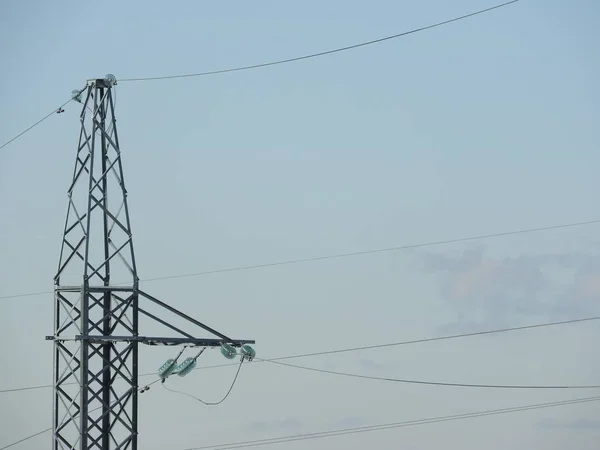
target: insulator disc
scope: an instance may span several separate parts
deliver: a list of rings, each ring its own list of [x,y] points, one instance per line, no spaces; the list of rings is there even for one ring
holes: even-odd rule
[[[236,357],[237,353],[236,349],[233,346],[229,344],[222,344],[221,348],[221,352],[224,357],[228,359],[232,359]]]
[[[172,374],[175,369],[177,368],[177,364],[176,360],[172,359],[169,359],[159,368],[158,372],[158,376],[163,379],[167,378],[168,376]]]
[[[81,92],[78,90],[73,90],[71,94],[71,99],[75,101],[81,103]]]
[[[247,345],[243,345],[240,350],[242,355],[245,360],[251,361],[255,358],[256,354],[256,352],[251,346]]]
[[[197,364],[196,358],[189,357],[180,364],[178,368],[178,374],[181,378],[182,377],[193,371]]]

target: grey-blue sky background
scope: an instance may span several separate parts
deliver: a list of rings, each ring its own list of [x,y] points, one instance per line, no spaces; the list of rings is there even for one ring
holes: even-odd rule
[[[526,0],[496,12],[379,45],[289,65],[195,79],[118,84],[117,116],[129,193],[140,277],[144,278],[436,240],[599,218],[595,176],[598,165],[599,63],[597,48],[600,5],[593,1]],[[599,227],[589,226],[413,251],[148,283],[143,288],[231,335],[256,338],[259,356],[267,357],[433,336],[444,333],[598,314],[600,290]],[[256,63],[324,50],[407,30],[495,4],[476,0],[247,2],[152,1],[85,3],[4,0],[0,5],[0,55],[2,64],[0,140],[5,141],[59,105],[88,78],[113,73],[119,78],[203,71]],[[141,446],[146,449],[183,448],[364,424],[382,423],[586,396],[592,392],[515,392],[416,387],[340,378],[258,363],[244,368],[231,399],[214,409],[154,387],[141,397]],[[598,384],[600,372],[595,343],[600,336],[597,324],[591,324],[302,360],[303,364],[374,375],[475,383]],[[0,152],[0,296],[52,289],[78,133],[78,105],[73,104]],[[346,448],[479,449],[595,449],[600,439],[600,408],[592,404],[280,446],[287,449]],[[51,332],[52,295],[4,300],[0,319],[1,389],[51,383],[51,345],[42,339]],[[50,390],[0,394],[0,446],[50,426]],[[218,399],[227,389],[235,368],[202,370],[176,383],[184,390],[209,400]],[[154,371],[173,351],[143,349],[141,371]],[[33,450],[50,444],[47,434],[14,449]],[[223,361],[212,353],[202,360],[207,365]]]

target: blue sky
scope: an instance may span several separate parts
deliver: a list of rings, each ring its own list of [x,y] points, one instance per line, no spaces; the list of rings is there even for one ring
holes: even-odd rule
[[[154,277],[596,219],[595,170],[598,166],[599,60],[596,48],[600,5],[593,1],[523,0],[518,4],[455,24],[349,52],[271,68],[192,79],[118,84],[117,113],[141,279]],[[600,293],[597,225],[414,251],[149,283],[143,288],[226,333],[257,338],[259,356],[266,357],[431,336],[450,330],[514,325],[597,313]],[[243,2],[103,2],[101,6],[72,1],[54,2],[4,0],[0,5],[0,48],[3,70],[0,141],[4,142],[65,101],[88,78],[113,73],[119,78],[198,72],[250,64],[330,49],[408,30],[493,5],[486,0]],[[232,398],[213,410],[156,388],[143,395],[141,434],[143,448],[180,448],[339,427],[346,423],[381,423],[572,398],[578,393],[469,391],[390,385],[257,365],[245,368]],[[63,114],[54,116],[0,152],[0,296],[52,289],[78,133],[78,106],[70,103]],[[597,326],[588,325],[308,360],[303,364],[374,375],[477,383],[598,384],[600,366],[592,355]],[[397,441],[417,450],[443,445],[448,449],[561,448],[568,445],[591,450],[600,438],[599,408],[589,405],[319,441],[320,448],[397,448]],[[1,389],[51,382],[51,346],[42,339],[51,332],[52,295],[9,299],[0,317],[0,354],[14,370],[0,372]],[[50,391],[0,394],[0,446],[50,426]],[[234,373],[229,368],[202,371],[180,382],[183,389],[212,401],[221,395]],[[141,370],[154,371],[171,352],[147,348],[141,355]],[[47,435],[15,448],[34,449],[50,441]],[[294,443],[281,447],[305,449],[312,443]],[[209,354],[205,364],[221,362],[217,355]]]

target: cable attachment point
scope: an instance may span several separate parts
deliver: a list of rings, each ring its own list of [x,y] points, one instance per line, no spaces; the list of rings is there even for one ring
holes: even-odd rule
[[[187,347],[183,347],[183,348],[176,357],[172,359],[168,359],[158,370],[158,374],[159,378],[163,380],[163,381],[171,375],[178,372],[180,367],[178,364],[178,358],[182,355],[186,348]]]
[[[236,355],[237,357],[237,352],[235,348],[231,345],[227,343],[222,343],[221,346],[221,354],[227,359],[231,359],[235,358]]]
[[[82,99],[81,97],[82,91],[78,90],[73,90],[71,93],[71,99],[74,101],[78,103],[82,103]]]
[[[109,85],[113,86],[117,84],[117,80],[114,74],[108,74],[106,75],[105,76],[105,80]]]
[[[251,346],[247,345],[243,345],[240,350],[242,362],[243,361],[245,360],[250,362],[251,361],[255,358],[256,354],[256,352]]]

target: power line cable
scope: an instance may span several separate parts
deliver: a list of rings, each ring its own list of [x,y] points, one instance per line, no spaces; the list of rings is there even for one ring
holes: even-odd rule
[[[57,113],[57,110],[61,109],[74,99],[69,99],[68,101],[59,106],[59,108],[55,108],[49,113],[45,116],[32,125],[21,132],[12,138],[1,145],[0,146],[0,150],[7,146],[14,141],[34,128],[42,123],[46,120],[53,115]]]
[[[528,330],[533,329],[587,322],[600,320],[600,316],[592,316],[588,317],[554,322],[550,322],[514,327],[496,329],[450,335],[396,342],[356,347],[326,351],[307,353],[268,359],[268,361],[278,361],[292,359],[303,358],[360,351],[378,349],[398,346],[409,345],[456,339],[503,333]]]
[[[5,450],[26,441],[43,434],[47,432],[52,431],[52,428],[47,428],[7,445],[0,448],[0,450]],[[144,391],[149,389],[149,387],[161,379],[157,379],[148,385],[143,388],[137,389],[140,393]],[[102,408],[102,404],[101,406],[95,408],[89,411],[91,412],[96,411]],[[122,401],[117,399],[112,406],[118,404]]]
[[[469,413],[441,416],[430,418],[384,424],[369,426],[357,427],[321,432],[306,433],[272,438],[244,441],[190,448],[184,450],[204,450],[208,449],[221,450],[228,450],[289,442],[347,435],[376,431],[437,423],[460,420],[526,411],[579,404],[600,401],[600,396],[528,405]],[[0,448],[0,450],[5,450],[18,444],[52,430],[48,428],[6,446]]]
[[[0,448],[0,450],[4,450],[12,447],[31,439],[52,430],[51,428],[47,428],[47,429],[41,431],[34,434],[28,436],[12,443]]]
[[[476,16],[517,3],[520,0],[514,0],[464,15],[418,28],[385,37],[343,47],[316,53],[269,62],[233,68],[217,70],[205,72],[149,77],[127,78],[120,79],[119,82],[129,82],[150,81],[171,79],[197,77],[227,73],[248,70],[283,64],[314,58],[350,50],[402,37],[431,29]]]
[[[247,66],[204,72],[152,77],[125,78],[118,80],[121,82],[131,82],[185,78],[213,75],[248,70],[294,62],[327,55],[337,53],[394,39],[424,31],[479,15],[517,3],[519,0],[510,1],[464,15],[447,20],[393,35],[348,46],[302,56]],[[17,135],[0,146],[0,151],[8,145],[46,120],[57,111],[54,109],[53,111]],[[58,107],[61,109],[74,99],[72,98]]]
[[[260,359],[256,358],[253,362],[258,363],[263,362],[269,362],[312,357],[361,351],[399,346],[433,342],[447,340],[472,337],[541,328],[596,321],[600,320],[600,316],[590,316],[592,317],[581,318],[555,322],[551,322],[514,327],[489,330],[428,338],[356,347],[291,355],[265,359]],[[0,390],[0,394],[5,393],[33,390],[48,388],[52,388],[52,385],[37,385],[39,386],[17,388]],[[232,366],[237,364],[228,363],[199,367],[194,370],[200,370],[218,368]],[[138,375],[141,377],[152,376],[156,376],[156,373],[146,373]],[[73,385],[78,383],[64,383]]]
[[[597,224],[600,224],[600,219],[525,229],[516,230],[458,238],[397,246],[344,253],[326,255],[267,263],[263,263],[219,269],[190,273],[140,279],[141,282],[150,282],[209,275],[258,269],[337,259],[375,254],[422,248],[487,239],[554,230]],[[0,296],[0,300],[32,296],[52,294],[54,291],[43,291],[41,292],[35,292]],[[124,285],[128,283],[115,283],[115,285]]]
[[[371,376],[367,375],[336,371],[276,361],[262,360],[270,363],[292,368],[321,373],[339,376],[379,381],[435,386],[446,387],[480,388],[497,389],[517,389],[540,390],[554,390],[577,389],[600,389],[600,385],[513,385],[491,384],[480,384],[464,383],[442,382],[405,379]]]
[[[53,387],[53,385],[49,384],[46,385],[39,385],[26,387],[16,388],[6,389],[0,390],[0,394],[26,391],[44,389]],[[71,384],[79,384],[77,383],[68,383]]]
[[[222,399],[216,402],[208,402],[201,399],[191,394],[185,392],[172,389],[168,388],[165,382],[162,383],[163,388],[170,392],[182,395],[187,396],[207,406],[216,406],[224,402],[228,397],[232,391],[235,385],[239,375],[244,360],[242,359],[239,364],[236,374],[231,384],[229,389],[225,395]]]
[[[600,396],[569,400],[526,405],[514,407],[481,411],[477,412],[442,416],[415,420],[368,426],[356,427],[320,432],[307,433],[271,438],[234,442],[226,444],[220,444],[189,448],[184,450],[204,450],[208,449],[221,450],[227,450],[300,441],[355,434],[416,426],[461,420],[520,412],[558,407],[600,401]]]
[[[57,108],[56,108],[38,121],[29,127],[12,138],[1,145],[0,146],[0,150],[7,146],[14,141],[31,130],[36,127],[63,108],[68,104],[76,98],[73,95],[71,98],[62,104]],[[85,87],[81,89],[80,88],[79,93],[83,92],[85,89]]]

